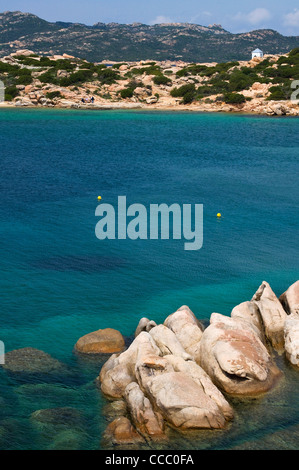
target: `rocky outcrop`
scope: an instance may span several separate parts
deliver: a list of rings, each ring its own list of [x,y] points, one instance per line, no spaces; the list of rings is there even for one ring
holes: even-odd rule
[[[105,329],[102,329],[88,334],[80,338],[77,342],[75,346],[75,350],[80,353],[89,354],[93,354],[114,353],[119,352],[123,350],[125,346],[125,342],[123,336],[119,331],[109,328]]]
[[[280,371],[273,362],[266,348],[252,328],[248,327],[244,322],[218,314],[212,314],[209,327],[204,332],[200,343],[201,351],[201,365],[217,386],[224,391],[233,395],[258,395],[271,389],[280,375]]]
[[[197,319],[191,310],[187,306],[183,306],[174,313],[168,317],[166,319],[164,323],[165,326],[172,330],[183,347],[188,354],[193,357],[196,362],[200,362],[200,348],[199,346],[203,331],[203,327]]]
[[[255,294],[252,299],[258,307],[261,316],[265,331],[265,334],[273,347],[279,352],[283,352],[284,348],[284,328],[286,317],[286,313],[278,299],[268,283],[264,281]]]
[[[164,437],[164,423],[183,429],[196,428],[223,428],[228,420],[232,419],[233,411],[221,393],[212,382],[208,376],[184,349],[174,332],[164,325],[159,325],[151,329],[149,333],[143,331],[136,338],[128,350],[118,356],[113,356],[104,364],[99,378],[102,390],[107,396],[114,398],[125,397],[132,422],[136,429],[146,440]]]
[[[286,312],[289,314],[299,315],[299,281],[297,281],[289,287],[286,292],[285,292],[281,295],[279,299],[283,306]]]
[[[108,398],[118,398],[119,408],[123,415],[111,423],[107,432],[114,443],[128,442],[132,443],[163,439],[167,436],[169,426],[179,430],[194,429],[222,429],[234,416],[233,409],[223,394],[247,397],[258,396],[267,392],[275,385],[282,374],[275,364],[271,352],[271,345],[281,352],[285,342],[286,356],[294,366],[299,366],[299,325],[298,306],[298,282],[292,286],[278,299],[267,282],[263,282],[251,300],[237,305],[232,311],[230,317],[216,313],[211,314],[210,324],[205,330],[190,309],[184,306],[166,318],[163,325],[158,325],[147,318],[141,318],[135,333],[135,339],[129,348],[119,355],[114,354],[104,365],[98,379],[102,390]],[[289,316],[282,307],[281,302],[284,304]],[[120,438],[124,429],[125,439]]]

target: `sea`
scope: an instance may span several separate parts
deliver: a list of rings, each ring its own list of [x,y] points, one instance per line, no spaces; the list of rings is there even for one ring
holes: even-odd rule
[[[25,373],[13,374],[0,367],[0,448],[9,450],[84,449],[105,449],[103,434],[111,418],[111,408],[95,381],[107,357],[85,358],[74,353],[74,345],[81,336],[99,329],[112,328],[121,331],[129,345],[140,318],[146,317],[159,323],[183,305],[187,305],[206,326],[213,311],[229,316],[234,306],[251,298],[262,282],[267,281],[278,296],[299,278],[298,256],[299,148],[298,118],[179,111],[27,109],[2,109],[0,113],[0,286],[0,340],[4,343],[6,352],[27,347],[39,349],[65,364],[68,373],[61,377],[30,377]],[[284,376],[277,387],[263,397],[248,399],[227,398],[235,410],[235,418],[224,430],[179,432],[170,429],[170,440],[155,445],[162,449],[220,450],[225,449],[299,449],[299,371],[293,368],[282,355],[274,357]],[[203,244],[200,250],[184,250],[184,239],[98,239],[94,230],[99,219],[94,213],[101,202],[117,207],[118,196],[126,196],[128,206],[137,203],[149,208],[150,204],[203,204]],[[77,413],[75,418],[40,423],[34,419],[33,413],[39,410],[72,407]]]

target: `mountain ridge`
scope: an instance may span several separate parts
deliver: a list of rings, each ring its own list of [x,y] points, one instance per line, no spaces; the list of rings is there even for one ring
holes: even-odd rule
[[[283,54],[299,45],[299,36],[284,36],[273,29],[265,29],[235,34],[225,30],[222,26],[217,24],[206,26],[187,23],[169,23],[150,25],[139,23],[126,24],[97,22],[93,25],[60,21],[50,22],[30,13],[6,11],[0,14],[0,57],[20,49],[29,49],[40,54],[49,55],[65,53],[93,61],[100,61],[107,59],[114,61],[124,60],[129,61],[148,59],[159,60],[181,60],[189,62],[218,62],[234,60],[245,60],[249,58],[253,49],[259,47],[269,54]]]

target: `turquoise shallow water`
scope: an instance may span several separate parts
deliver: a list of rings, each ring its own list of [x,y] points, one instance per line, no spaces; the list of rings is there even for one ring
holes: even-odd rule
[[[105,401],[93,384],[102,364],[87,362],[73,355],[73,346],[80,336],[96,329],[110,327],[118,329],[126,336],[132,335],[141,316],[148,316],[158,322],[186,303],[200,319],[207,320],[213,311],[228,314],[235,305],[250,298],[263,280],[267,280],[279,296],[298,276],[298,119],[214,114],[168,113],[132,111],[0,110],[0,139],[1,143],[0,176],[1,202],[0,213],[1,305],[0,340],[4,341],[7,351],[28,346],[44,350],[70,366],[77,378],[50,384],[29,384],[0,371],[0,447],[13,449],[66,447],[90,449],[99,448],[101,434],[107,423],[103,413]],[[172,446],[179,448],[259,448],[299,447],[294,438],[299,429],[298,375],[281,357],[277,359],[286,376],[279,388],[264,399],[248,403],[236,402],[237,418],[227,431],[173,437]],[[126,195],[128,203],[204,204],[204,245],[200,251],[184,252],[182,240],[99,241],[94,234],[98,194],[106,202],[116,205],[118,195]],[[56,440],[57,430],[38,429],[29,417],[34,410],[58,406],[71,406],[81,411],[83,416],[79,430],[71,426],[60,429]],[[215,217],[219,210],[224,215],[220,221]]]

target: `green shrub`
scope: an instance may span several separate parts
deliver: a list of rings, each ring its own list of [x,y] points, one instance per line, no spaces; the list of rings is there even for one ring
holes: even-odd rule
[[[15,57],[23,64],[23,65],[39,67],[40,66],[40,62],[39,60],[32,57],[18,56]]]
[[[148,66],[140,68],[134,68],[130,70],[129,74],[136,75],[141,75],[145,73],[145,74],[150,75],[160,75],[161,73],[161,69],[159,66],[155,65],[152,65]]]
[[[62,97],[61,92],[57,90],[58,91],[48,92],[46,94],[46,98],[50,99],[53,100],[51,99]]]
[[[60,85],[64,87],[70,86],[76,84],[84,83],[91,80],[94,73],[90,70],[83,70],[83,69],[69,75],[69,77],[64,77],[60,79]]]
[[[109,85],[115,83],[115,81],[120,79],[119,73],[117,71],[110,68],[106,68],[98,70],[98,80],[103,84],[107,84]]]
[[[15,87],[17,86],[13,85],[5,88],[5,101],[12,101],[15,97],[19,95],[19,90]]]
[[[142,81],[141,80],[137,80],[133,79],[129,81],[127,88],[130,88],[134,90],[135,88],[140,87],[144,87],[144,85]]]
[[[193,91],[187,91],[189,92],[185,93],[182,100],[183,104],[188,104],[192,103],[195,97],[195,92]]]
[[[57,79],[55,71],[51,70],[48,70],[48,71],[42,74],[38,77],[41,82],[44,83],[58,84],[58,79]]]
[[[17,79],[16,83],[19,84],[24,85],[28,85],[32,83],[33,81],[33,79],[31,75],[22,75]]]
[[[296,48],[295,48],[292,50],[291,51],[289,54],[289,57],[293,57],[299,55],[299,47],[298,47]]]
[[[193,84],[187,84],[177,88],[177,87],[172,90],[171,91],[170,93],[172,97],[183,97],[188,93],[193,92],[194,96],[195,94],[195,85]]]
[[[238,91],[239,91],[250,88],[253,83],[254,83],[255,79],[244,73],[244,71],[237,70],[232,73],[229,79],[229,88],[231,92]]]
[[[5,63],[0,61],[0,73],[9,73],[13,75],[16,75],[20,69],[20,66],[18,65],[13,65]]]
[[[25,69],[20,69],[18,75],[17,84],[28,85],[32,83],[33,79],[31,73],[32,72],[28,69],[24,68]]]
[[[50,67],[55,66],[56,62],[54,60],[50,60],[48,57],[41,57],[39,62],[40,66],[45,67]]]
[[[290,85],[290,83],[286,83],[280,86],[274,86],[269,89],[270,95],[267,99],[268,100],[280,101],[281,100],[289,100],[293,91]]]
[[[112,68],[117,69],[119,69],[122,65],[126,65],[127,67],[128,64],[124,62],[120,63],[118,63],[113,65]]]
[[[172,97],[181,97],[182,99],[182,103],[187,104],[191,103],[195,98],[196,94],[195,84],[187,84],[178,88],[174,88],[170,93]]]
[[[172,81],[170,78],[165,76],[166,75],[160,74],[162,75],[156,75],[153,80],[156,85],[171,85]]]
[[[134,90],[131,88],[126,88],[122,90],[121,90],[120,94],[123,99],[130,98],[133,96]]]
[[[240,104],[245,103],[246,99],[244,95],[243,94],[235,93],[226,93],[223,98],[225,103],[230,104]]]

